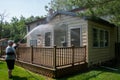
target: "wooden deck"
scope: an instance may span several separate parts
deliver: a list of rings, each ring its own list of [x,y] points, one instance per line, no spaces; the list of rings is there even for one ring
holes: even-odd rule
[[[78,65],[78,64],[73,66],[69,65],[60,67],[58,68],[57,66],[57,69],[53,68],[46,67],[41,65],[38,65],[34,64],[21,61],[16,61],[16,65],[20,66],[24,68],[32,71],[46,76],[54,78],[59,78],[72,75],[77,73],[81,73],[87,70],[87,65],[88,67],[87,63],[82,63]]]
[[[49,67],[54,68],[65,66],[70,65],[78,64],[82,62],[86,62],[86,47],[78,47],[74,48],[76,47],[59,48],[56,47],[52,48],[45,48],[29,47],[19,47],[17,51],[18,60],[31,63],[35,64]]]
[[[56,46],[53,48],[46,48],[30,47],[18,47],[16,51],[17,53],[17,59],[16,64],[20,66],[33,71],[50,77],[61,77],[65,75],[70,75],[68,74],[74,73],[80,71],[78,72],[85,70],[87,68],[86,57],[86,46],[82,47],[74,47],[74,46],[72,47],[58,48]]]

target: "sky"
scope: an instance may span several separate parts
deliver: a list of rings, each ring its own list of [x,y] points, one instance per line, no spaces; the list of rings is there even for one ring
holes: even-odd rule
[[[52,0],[0,0],[0,14],[5,13],[6,16],[4,20],[8,21],[9,22],[13,16],[14,17],[20,18],[21,14],[22,15],[27,18],[28,17],[32,16],[30,15],[37,16],[43,16],[47,14],[47,11],[45,11],[45,5],[49,5],[47,4]]]

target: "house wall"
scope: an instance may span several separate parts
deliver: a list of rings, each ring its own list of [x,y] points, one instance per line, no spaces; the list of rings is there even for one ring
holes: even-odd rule
[[[80,46],[88,45],[87,44],[87,21],[79,17],[64,15],[58,15],[53,18],[55,19],[52,19],[49,23],[53,25],[56,25],[54,26],[55,28],[57,24],[58,25],[60,25],[65,24],[67,27],[67,31],[68,29],[67,34],[67,42],[68,44],[67,45],[68,47],[71,46],[70,30],[70,29],[75,28],[80,28],[81,33],[80,31],[81,34],[80,37],[81,35],[81,43],[80,41],[81,45]],[[61,44],[56,45],[59,46],[61,46]],[[60,37],[58,36],[53,36],[56,37]],[[55,39],[56,38],[52,39],[55,40]],[[54,42],[53,40],[52,42]]]
[[[28,33],[32,30],[34,29],[32,28],[36,28],[34,27],[39,26],[37,25],[41,23],[38,21],[37,22],[29,24],[27,27],[27,33]],[[27,38],[27,46],[30,46],[30,43],[31,35],[28,35]],[[31,37],[36,37],[34,35]],[[28,32],[28,28],[29,26],[29,30]]]
[[[40,20],[37,21],[33,23],[29,23],[31,24],[27,25],[27,33],[28,33],[36,27],[41,24],[45,24],[45,20],[41,21],[43,20],[38,21]],[[32,39],[33,40],[37,40],[38,38],[37,34],[36,36],[37,32],[35,32],[33,33],[32,34],[27,36],[27,46],[30,46],[30,40]],[[29,30],[28,32],[28,28],[29,26]]]
[[[49,23],[53,25],[59,25],[66,24],[68,29],[67,34],[67,42],[68,44],[67,45],[68,47],[73,46],[71,44],[70,29],[75,28],[80,28],[80,29],[81,33],[80,31],[81,36],[80,34],[81,38],[80,46],[86,46],[86,59],[87,61],[85,62],[88,62],[88,45],[87,47],[88,43],[88,23],[87,22],[89,21],[82,19],[84,18],[70,16],[64,15],[56,15],[58,16],[54,17],[54,19],[52,19]],[[54,38],[52,42],[53,42],[53,46],[55,43],[54,42]],[[56,37],[60,37],[58,36],[55,36],[52,38]],[[62,46],[60,45],[59,45],[57,46]],[[54,33],[53,34],[54,36]]]
[[[66,46],[68,45],[64,43],[67,43],[68,39],[67,41],[68,36],[67,32],[68,30],[67,29],[68,25],[64,24],[59,24],[61,25],[55,25],[54,30],[54,34],[55,32],[54,37],[54,45],[61,46]]]
[[[88,42],[88,31],[87,33],[88,27],[87,28],[88,24],[86,19],[85,21],[83,18],[73,16],[65,15],[59,15],[61,14],[57,15],[54,17],[53,18],[53,19],[49,21],[49,24],[54,26],[52,27],[60,26],[64,24],[67,26],[67,31],[68,29],[67,34],[67,44],[68,42],[67,46],[69,47],[72,46],[71,43],[71,38],[70,33],[71,31],[70,30],[74,28],[80,28],[80,39],[81,37],[80,42],[80,46],[87,46],[88,44],[87,40]],[[60,47],[63,45],[59,44],[60,43],[61,41],[57,41],[55,44],[55,40],[54,42],[55,38],[57,38],[57,40],[61,40],[60,39],[58,35],[54,36],[52,36],[51,46],[53,46],[57,44],[57,46],[61,46]],[[33,26],[36,26],[35,22],[34,24],[29,25],[32,27],[29,29],[33,29]],[[30,39],[31,35],[30,37],[29,35],[27,40],[31,40]],[[53,30],[52,35],[55,35],[56,33],[55,34]],[[29,44],[31,42],[27,41],[28,46]],[[89,52],[87,51],[86,51],[87,54]],[[88,59],[87,56],[86,59]],[[57,42],[58,42],[59,42],[58,44]],[[88,48],[86,49],[88,50]]]
[[[89,63],[88,61],[89,65],[97,64],[105,61],[108,61],[114,58],[115,56],[115,43],[117,39],[116,34],[116,32],[117,28],[115,27],[111,27],[96,23],[95,23],[91,21],[89,21],[88,24],[89,24],[88,29],[88,57],[89,55],[88,59]],[[100,48],[94,48],[93,45],[93,38],[92,34],[93,36],[92,30],[93,28],[97,28],[107,30],[109,31],[109,46],[108,47]]]
[[[80,46],[84,46],[84,45],[87,45],[87,21],[79,17],[75,17],[75,16],[69,16],[69,15],[61,15],[61,14],[59,14],[53,17],[53,19],[49,21],[49,24],[54,26],[53,27],[57,28],[56,27],[60,27],[61,26],[62,27],[62,25],[64,25],[65,24],[67,28],[64,27],[64,29],[67,29],[68,31],[66,31],[64,30],[65,33],[62,34],[62,35],[60,35],[61,34],[61,32],[57,33],[57,36],[56,33],[57,31],[56,30],[52,31],[52,35],[54,35],[54,36],[52,36],[52,39],[51,39],[52,41],[51,41],[51,46],[57,45],[57,46],[62,46],[62,43],[61,43],[62,41],[60,41],[61,40],[61,37],[60,36],[62,36],[62,35],[66,35],[66,41],[67,41],[67,45],[68,47],[71,46],[71,36],[70,36],[70,31],[72,28],[80,28],[80,37],[81,37]],[[27,45],[29,46],[30,45],[30,40],[31,38],[37,39],[37,36],[35,34],[33,34],[27,37]],[[30,30],[31,30],[37,26],[38,22],[35,22],[30,24]],[[44,43],[44,40],[42,40],[43,41],[43,46],[45,43]],[[59,37],[58,35],[60,35]],[[55,34],[54,33],[55,32]],[[43,38],[44,39],[44,37]],[[56,40],[56,41],[55,41]]]

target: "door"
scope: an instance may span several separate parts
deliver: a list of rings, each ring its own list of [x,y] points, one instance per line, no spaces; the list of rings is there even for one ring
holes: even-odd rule
[[[75,29],[71,29],[70,36],[71,34],[71,45],[73,45],[77,47],[81,46],[80,45],[80,28],[73,28]]]

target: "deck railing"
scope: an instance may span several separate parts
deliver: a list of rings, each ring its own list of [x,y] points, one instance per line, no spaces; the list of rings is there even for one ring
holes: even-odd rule
[[[86,62],[86,46],[82,47],[75,47],[73,46],[71,47],[57,48],[55,45],[54,48],[46,48],[30,47],[18,47],[17,52],[17,59],[21,61],[28,62],[34,64],[43,66],[56,69],[56,68],[68,66],[73,66],[77,64],[80,64],[82,62]]]

